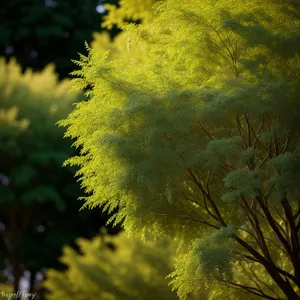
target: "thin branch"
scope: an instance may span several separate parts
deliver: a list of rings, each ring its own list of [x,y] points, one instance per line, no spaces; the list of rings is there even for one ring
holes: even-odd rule
[[[223,218],[222,217],[220,212],[217,206],[211,197],[211,195],[207,192],[204,189],[202,185],[197,179],[193,173],[190,169],[187,169],[194,182],[199,188],[201,191],[206,197],[210,203],[218,219],[218,220],[222,226],[226,227],[227,226]]]
[[[186,215],[173,214],[169,213],[170,214],[162,213],[157,213],[157,215],[162,216],[168,216],[168,217],[170,216],[177,217],[185,219],[189,219],[198,223],[204,224],[209,226],[218,230],[219,228],[220,230],[220,227],[211,223],[207,222],[203,217],[203,221],[200,220],[196,218]]]
[[[205,129],[205,127],[200,123],[202,122],[198,121],[197,122],[203,130],[209,137],[212,141],[213,139],[212,135]]]
[[[240,284],[229,281],[223,280],[219,280],[222,282],[226,284],[230,285],[234,288],[240,289],[244,290],[253,294],[261,297],[265,299],[276,300],[280,300],[266,294],[260,289],[249,286],[247,286]]]

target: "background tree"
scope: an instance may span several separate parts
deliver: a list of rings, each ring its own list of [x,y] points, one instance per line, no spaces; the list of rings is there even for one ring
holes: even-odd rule
[[[87,0],[71,1],[60,1],[12,0],[2,4],[0,10],[1,22],[0,55],[10,57],[15,56],[23,72],[28,67],[34,70],[41,70],[51,62],[56,63],[56,68],[60,78],[66,77],[72,69],[71,58],[75,57],[77,52],[83,51],[84,40],[90,41],[92,32],[101,30],[99,25],[106,13],[103,3],[118,3],[114,0],[102,1]],[[26,209],[21,216],[31,221],[21,230],[19,239],[13,238],[8,223],[9,219],[7,205],[3,208],[0,220],[6,225],[0,224],[1,237],[0,242],[0,268],[10,267],[10,263],[7,259],[11,247],[22,251],[19,268],[30,270],[31,274],[31,289],[34,285],[35,273],[45,268],[50,267],[62,268],[57,259],[61,252],[61,248],[64,243],[72,243],[77,236],[94,236],[106,217],[99,211],[79,211],[80,203],[73,200],[82,194],[72,177],[73,171],[62,170],[58,167],[63,158],[58,155],[68,150],[69,144],[57,139],[54,147],[57,155],[55,159],[45,158],[38,158],[45,161],[36,163],[30,158],[27,171],[31,168],[37,171],[38,175],[48,173],[49,177],[44,181],[48,183],[51,177],[56,178],[56,186],[59,194],[65,196],[61,203],[67,207],[63,211],[47,201],[39,204],[39,209],[33,216],[27,215]],[[28,137],[28,119],[40,111],[35,98],[34,103],[25,105],[22,97],[28,97],[28,103],[33,96],[40,97],[36,94],[28,91],[34,89],[34,84],[43,85],[48,79],[36,80],[30,84],[24,81],[17,88],[12,81],[22,74],[17,72],[6,80],[8,67],[2,70],[2,92],[5,85],[5,92],[0,98],[1,122],[1,145],[7,149],[2,152],[0,167],[0,186],[9,188],[2,190],[0,195],[2,204],[6,201],[7,191],[17,192],[8,175],[11,171],[10,167],[19,162],[14,153],[10,156],[11,162],[7,162],[7,153],[15,147],[18,151],[19,158],[27,156],[33,144],[38,144],[39,135]],[[42,138],[41,143],[46,149],[55,140]],[[52,118],[49,122],[49,130],[58,133],[53,122],[58,119]],[[26,105],[25,120],[18,118],[18,110],[23,111]],[[6,94],[11,89],[16,89],[15,95],[11,97]],[[110,31],[112,37],[118,32],[114,26]],[[45,173],[39,173],[41,165],[48,166],[44,168]],[[15,103],[14,96],[19,97],[19,103]],[[20,213],[16,221],[22,222]],[[4,106],[3,98],[8,98]],[[34,185],[28,184],[28,190]],[[61,185],[57,184],[61,177]],[[118,231],[109,229],[111,233]],[[47,114],[41,113],[46,118]],[[35,134],[34,129],[30,134]],[[39,195],[44,197],[43,192]],[[25,174],[19,176],[30,176]],[[28,75],[29,80],[33,79]]]
[[[39,73],[34,73],[28,68],[23,76],[20,66],[13,59],[7,64],[3,58],[0,61],[0,142],[1,146],[0,151],[1,160],[0,165],[0,198],[1,244],[4,249],[1,254],[1,268],[12,266],[14,281],[14,290],[18,291],[20,278],[25,270],[31,270],[31,288],[33,288],[36,273],[47,267],[59,267],[58,259],[60,255],[64,244],[71,244],[79,236],[91,237],[98,233],[98,227],[105,224],[105,217],[99,210],[94,213],[79,211],[81,205],[76,199],[82,194],[74,178],[74,170],[70,168],[61,169],[63,160],[70,155],[74,154],[69,141],[63,140],[63,132],[55,126],[55,122],[70,112],[74,101],[78,101],[81,95],[77,93],[69,93],[71,83],[66,80],[59,83],[52,64]]]
[[[125,299],[133,300],[138,299],[149,300],[154,298],[161,299],[177,299],[176,293],[172,291],[165,278],[172,269],[172,258],[176,248],[171,241],[162,243],[151,241],[145,243],[134,237],[128,238],[124,232],[114,237],[103,236],[97,236],[92,240],[78,239],[78,244],[80,249],[81,255],[69,247],[64,247],[64,254],[60,259],[69,268],[64,272],[59,272],[55,270],[47,270],[47,280],[43,283],[50,292],[47,299],[51,300],[60,299]],[[187,299],[195,299],[193,296]],[[114,250],[110,249],[113,245]]]
[[[66,135],[76,139],[75,145],[82,147],[81,155],[68,160],[68,164],[80,166],[79,174],[85,190],[94,193],[86,199],[86,205],[92,207],[99,205],[111,211],[118,207],[119,211],[111,218],[117,223],[123,222],[126,231],[183,237],[190,246],[189,252],[177,258],[173,282],[181,298],[199,289],[202,283],[215,281],[266,299],[299,299],[300,277],[299,231],[300,226],[299,189],[299,44],[299,7],[296,2],[252,1],[246,4],[241,1],[184,1],[167,0],[156,5],[158,12],[149,24],[126,26],[129,37],[140,45],[147,44],[146,59],[131,58],[130,64],[121,58],[117,61],[105,61],[108,55],[92,49],[87,57],[81,57],[81,71],[73,73],[82,77],[73,80],[79,89],[89,87],[90,101],[79,104],[69,117],[59,124],[68,127]],[[251,283],[236,275],[239,267],[246,267],[253,272]],[[265,278],[258,277],[262,269],[267,273]]]
[[[161,299],[178,299],[176,293],[171,291],[170,282],[166,277],[173,269],[173,259],[176,253],[184,252],[185,245],[177,240],[175,241],[169,238],[160,241],[151,239],[146,241],[141,241],[139,237],[135,236],[129,237],[123,232],[115,236],[108,236],[102,230],[100,235],[90,240],[80,238],[77,242],[81,253],[76,252],[73,248],[66,246],[63,255],[60,259],[62,263],[66,265],[67,269],[63,272],[53,269],[47,270],[47,279],[43,282],[43,286],[48,290],[47,300],[66,299],[100,299],[137,299],[142,299],[144,300],[156,298]],[[197,292],[197,295],[188,294],[187,299],[218,300],[222,298],[230,300],[241,300],[245,299],[245,294],[239,291],[225,288],[219,285],[212,288],[206,287]],[[265,277],[264,270],[260,275],[261,278]],[[251,299],[261,299],[255,296]],[[176,250],[180,244],[180,250]]]

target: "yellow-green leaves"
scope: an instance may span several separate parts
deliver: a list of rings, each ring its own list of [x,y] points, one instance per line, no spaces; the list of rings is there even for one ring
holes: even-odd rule
[[[82,239],[78,239],[78,244],[83,255],[79,255],[75,250],[69,247],[65,247],[61,260],[68,268],[65,272],[61,272],[54,270],[47,271],[47,278],[44,286],[52,291],[48,298],[50,300],[61,299],[72,300],[76,294],[76,299],[135,300],[150,300],[154,298],[160,299],[173,300],[177,299],[176,293],[171,291],[171,289],[168,285],[169,281],[165,278],[172,268],[172,260],[175,250],[175,243],[171,241],[161,242],[147,241],[146,243],[142,242],[136,237],[128,238],[124,232],[115,237],[104,237],[98,236],[90,241]],[[109,245],[115,247],[113,252],[109,247]],[[189,297],[190,300],[195,299],[194,297]]]
[[[120,208],[114,217],[123,224],[127,231],[140,233],[150,231],[155,235],[166,234],[182,237],[188,243],[207,232],[233,225],[239,229],[228,239],[239,246],[233,259],[244,267],[250,265],[256,273],[263,267],[279,292],[265,291],[265,285],[257,280],[251,283],[244,276],[236,286],[260,297],[294,297],[300,284],[294,276],[300,259],[297,246],[293,246],[289,234],[299,223],[299,214],[295,205],[289,202],[290,198],[297,199],[293,177],[299,179],[298,170],[283,169],[267,163],[276,156],[278,164],[287,150],[292,154],[295,164],[299,166],[299,134],[300,130],[299,95],[299,17],[296,6],[291,1],[287,7],[283,2],[269,0],[244,2],[240,0],[191,0],[187,1],[165,0],[156,4],[152,20],[138,25],[125,26],[122,37],[111,44],[106,40],[104,45],[95,42],[88,57],[81,60],[81,71],[75,74],[83,77],[74,81],[78,86],[89,89],[89,101],[79,106],[61,124],[67,127],[67,135],[76,139],[76,146],[82,147],[82,156],[69,160],[81,168],[78,174],[84,188],[93,194],[87,198],[87,205],[103,205],[107,209]],[[202,251],[202,262],[193,260],[193,270],[199,270],[208,260],[211,270],[220,270],[221,264],[227,281],[233,279],[237,269],[228,268],[228,246]],[[288,292],[281,276],[287,272],[293,282]],[[197,289],[191,282],[180,293],[181,297]],[[180,289],[185,280],[184,274],[177,272],[176,287]],[[271,182],[274,175],[282,183],[280,192]],[[293,271],[279,261],[280,255],[293,266]],[[273,272],[267,268],[268,263],[281,266]],[[292,252],[299,260],[293,261],[286,254]],[[112,47],[112,55],[103,54],[107,47]],[[291,192],[289,184],[293,184],[293,196],[285,199]],[[276,226],[282,217],[286,225]],[[125,33],[129,43],[125,48]]]
[[[102,25],[103,28],[112,29],[113,25],[115,25],[119,28],[123,27],[127,23],[141,21],[145,23],[149,22],[153,17],[154,12],[152,8],[153,4],[158,0],[121,0],[119,3],[119,8],[114,5],[108,4],[105,5],[106,10],[108,10],[108,14],[104,18]]]

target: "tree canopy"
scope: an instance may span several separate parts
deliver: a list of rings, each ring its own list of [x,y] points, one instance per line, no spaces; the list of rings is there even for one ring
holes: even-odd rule
[[[300,8],[296,1],[255,0],[247,2],[236,0],[179,1],[165,0],[154,5],[153,19],[141,25],[130,24],[124,27],[130,43],[126,54],[113,58],[94,47],[77,62],[82,70],[73,72],[76,89],[87,89],[86,95],[90,101],[77,104],[75,110],[59,125],[67,127],[66,136],[76,139],[75,146],[81,147],[80,155],[70,158],[66,163],[81,167],[77,173],[85,190],[91,194],[86,200],[86,205],[92,208],[99,205],[110,212],[118,208],[110,221],[123,224],[127,232],[149,234],[158,236],[169,235],[182,237],[191,248],[185,254],[178,256],[172,282],[182,300],[191,292],[197,292],[203,284],[217,282],[265,299],[299,299],[300,277],[300,232],[299,181],[300,177],[299,136],[300,130],[299,92]],[[241,268],[250,271],[250,282],[238,273]],[[130,49],[143,49],[141,57],[137,57],[135,51]],[[262,279],[259,275],[262,271],[266,273]]]
[[[39,73],[34,73],[29,68],[23,76],[20,64],[19,66],[13,58],[7,64],[2,57],[0,63],[1,78],[0,83],[0,114],[1,126],[0,139],[1,147],[0,152],[1,158],[0,167],[1,179],[0,183],[1,207],[0,219],[5,228],[2,232],[6,251],[3,257],[8,257],[12,266],[15,279],[15,289],[17,289],[18,281],[22,273],[21,262],[28,249],[34,247],[35,243],[31,244],[24,243],[20,252],[20,244],[30,230],[36,231],[37,226],[46,226],[44,216],[52,210],[62,213],[66,207],[66,198],[70,196],[72,188],[72,172],[70,168],[56,174],[65,158],[74,153],[70,148],[70,143],[62,140],[62,131],[54,127],[56,121],[70,112],[72,108],[72,104],[79,95],[75,93],[69,93],[70,85],[69,81],[58,83],[56,74],[54,72],[54,66],[50,65]],[[31,252],[31,256],[27,262],[26,267],[30,268],[32,262],[39,263],[38,255],[33,257]],[[77,191],[72,197],[76,198],[80,195]],[[60,188],[62,182],[64,186],[64,192]],[[47,212],[40,211],[48,207]],[[55,253],[54,246],[51,253]]]

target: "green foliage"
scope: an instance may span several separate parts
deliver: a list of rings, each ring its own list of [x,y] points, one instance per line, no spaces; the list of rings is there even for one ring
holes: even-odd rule
[[[71,143],[63,140],[63,131],[54,125],[57,121],[68,114],[72,109],[72,105],[81,96],[77,93],[70,93],[71,83],[67,80],[58,83],[58,77],[54,72],[54,66],[50,65],[41,72],[34,73],[29,69],[23,74],[20,67],[13,58],[6,64],[5,59],[0,58],[0,120],[1,124],[0,135],[0,208],[0,218],[5,227],[2,233],[2,237],[5,242],[5,247],[1,255],[1,266],[9,258],[9,264],[13,266],[13,274],[16,279],[16,284],[23,271],[19,268],[25,265],[27,269],[37,271],[48,265],[55,265],[55,261],[61,250],[61,245],[75,238],[78,234],[74,225],[70,234],[67,224],[54,229],[55,234],[50,230],[49,219],[55,218],[58,225],[61,221],[56,218],[66,218],[64,214],[67,206],[70,213],[74,205],[70,205],[70,199],[75,200],[81,193],[74,187],[73,172],[70,168],[61,169],[63,161],[75,152],[71,149]],[[40,248],[36,249],[37,241],[42,248],[46,235],[36,233],[36,228],[41,225],[46,230],[46,234],[51,250],[40,251]],[[73,194],[64,190],[72,186]],[[78,221],[77,213],[71,217]],[[57,239],[58,234],[63,236]],[[71,219],[66,219],[71,224]]]
[[[28,126],[28,121],[26,120],[17,120],[18,112],[18,111],[17,107],[11,107],[10,109],[4,110],[2,109],[0,112],[1,128],[3,132],[1,133],[3,134],[9,130],[9,128],[11,128],[13,128],[15,133],[19,132],[22,130],[26,129]],[[7,126],[8,128],[6,128],[4,127]]]
[[[175,278],[172,282],[173,286],[178,286],[178,293],[179,297],[185,299],[187,294],[200,290],[203,288],[210,288],[212,294],[215,287],[215,292],[219,290],[218,281],[219,280],[231,279],[232,275],[231,259],[232,253],[232,246],[229,242],[229,238],[233,232],[232,228],[227,228],[221,229],[210,235],[200,239],[195,239],[192,243],[189,252],[188,252],[177,257],[175,263],[175,271],[169,276]],[[192,286],[197,283],[197,288]],[[228,295],[233,294],[232,290]]]
[[[100,236],[96,237],[91,240],[79,239],[78,242],[82,255],[78,254],[75,250],[69,247],[64,247],[64,253],[61,260],[68,268],[65,272],[60,272],[53,269],[47,271],[47,278],[43,285],[51,291],[47,299],[51,300],[60,299],[100,299],[149,300],[154,298],[161,299],[177,299],[176,293],[172,292],[165,277],[171,271],[172,267],[171,259],[175,252],[174,242],[160,242],[148,241],[145,243],[136,238],[128,239],[125,233],[122,233],[114,237],[106,237]],[[113,245],[116,250],[112,251],[107,245]],[[192,296],[188,299],[194,299]]]
[[[66,164],[79,166],[78,175],[84,189],[92,194],[86,198],[86,205],[92,207],[99,205],[108,210],[119,209],[111,221],[122,224],[128,232],[158,235],[182,236],[193,249],[178,262],[173,283],[181,298],[198,289],[203,276],[266,299],[299,299],[300,278],[299,233],[300,229],[299,190],[299,136],[300,130],[299,94],[300,49],[299,38],[299,7],[292,1],[285,2],[268,0],[246,2],[233,0],[183,1],[167,0],[157,3],[152,20],[141,25],[125,26],[125,32],[132,40],[132,47],[143,48],[144,52],[117,53],[115,61],[94,44],[87,57],[81,56],[79,76],[74,82],[78,89],[89,87],[89,101],[80,104],[60,125],[67,127],[66,136],[76,139],[75,146],[82,149],[80,155],[69,159]],[[230,227],[235,229],[222,245],[211,243],[198,247],[199,236],[205,237]],[[257,275],[265,271],[263,280]],[[253,273],[238,271],[247,268]],[[193,275],[193,281],[185,281]],[[288,275],[289,281],[282,278]]]
[[[47,177],[51,172],[50,165],[59,167],[65,158],[73,152],[68,147],[68,143],[61,143],[62,132],[54,127],[56,121],[71,111],[73,103],[77,96],[73,93],[69,93],[70,82],[65,81],[58,84],[56,76],[53,71],[53,66],[49,65],[43,72],[37,74],[28,69],[23,76],[20,68],[13,59],[8,64],[2,59],[0,63],[1,79],[0,85],[3,131],[1,131],[1,173],[7,177],[9,181],[8,188],[17,200],[9,204],[16,205],[20,208],[24,205],[33,204],[37,202],[54,201],[61,209],[63,201],[56,190],[54,181],[50,185]],[[57,148],[59,144],[63,145],[58,152]],[[1,197],[2,202],[8,200]]]
[[[135,60],[144,60],[147,56],[149,37],[147,31],[143,31],[136,33],[134,38],[126,32],[122,31],[112,40],[110,37],[109,33],[104,31],[105,32],[93,32],[93,40],[91,44],[91,48],[96,49],[98,53],[105,53],[109,52],[108,60],[117,60],[121,59],[123,63],[130,63]],[[130,27],[132,22],[138,23],[142,22],[143,24],[148,23],[153,19],[155,13],[152,9],[153,4],[157,2],[157,0],[149,0],[145,1],[137,0],[121,0],[118,6],[110,4],[105,4],[104,6],[107,10],[107,14],[105,15],[101,24],[103,28],[111,30],[115,25],[119,30],[125,26]],[[143,39],[147,39],[147,43],[143,42]]]

